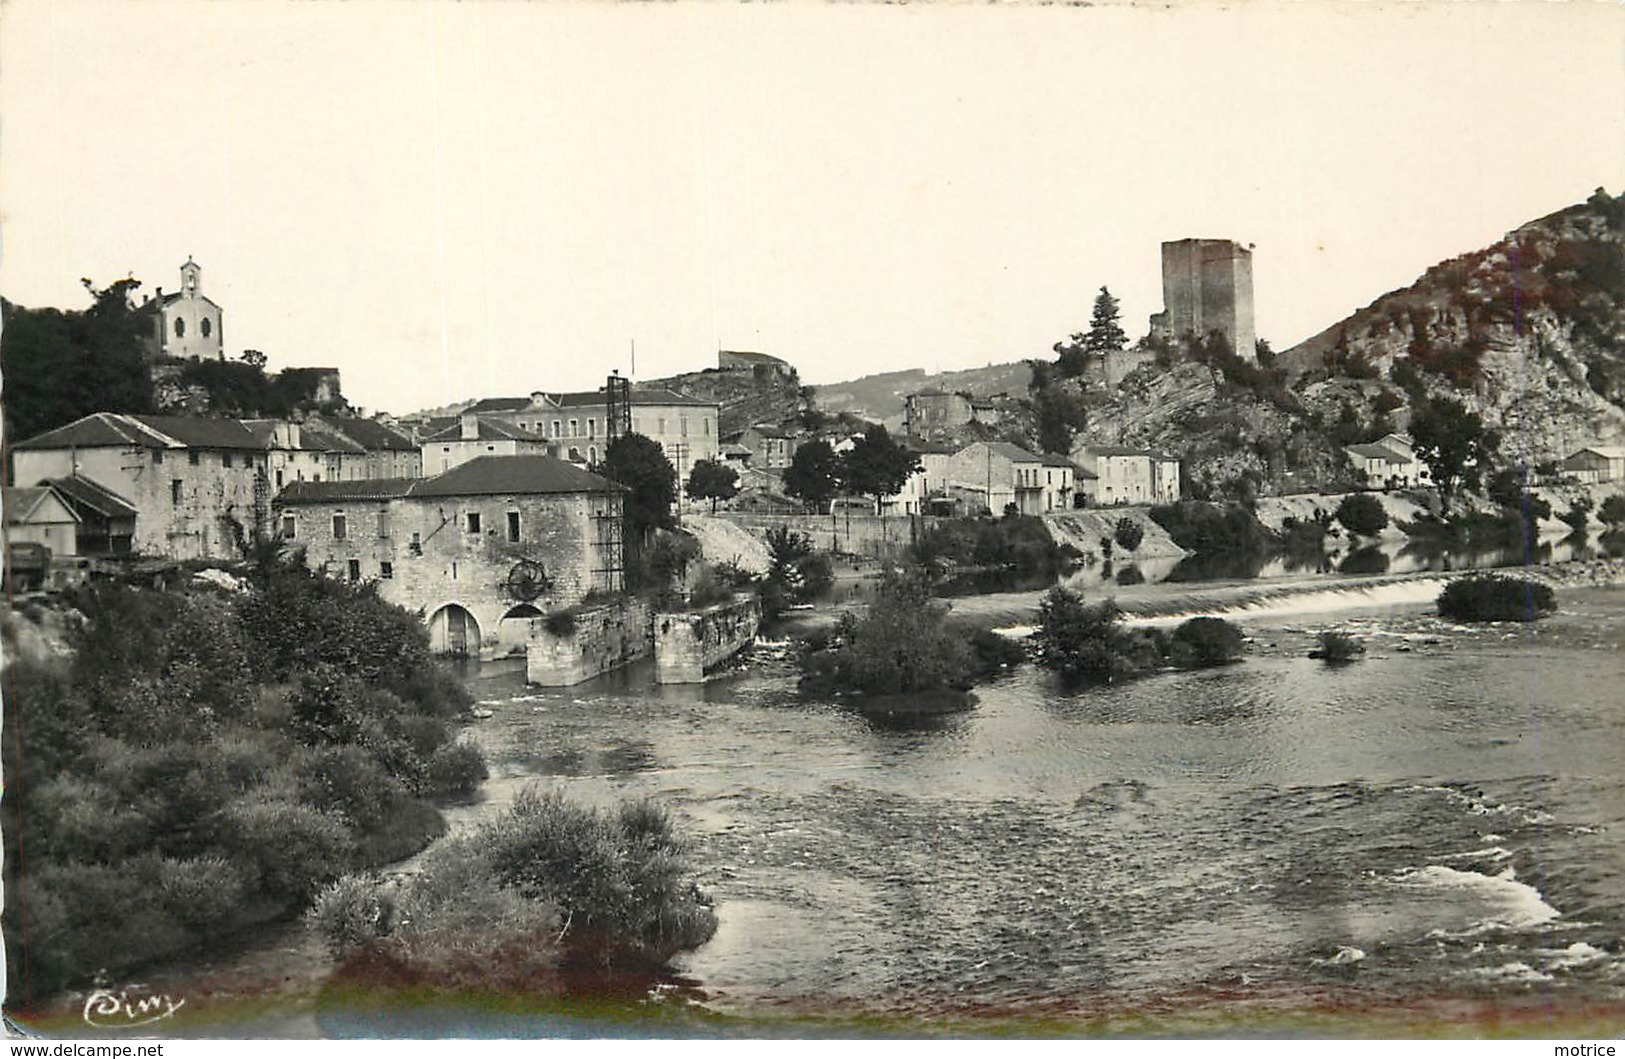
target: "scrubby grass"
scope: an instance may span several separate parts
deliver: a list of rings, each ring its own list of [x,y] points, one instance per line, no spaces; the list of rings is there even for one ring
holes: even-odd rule
[[[1555,593],[1550,586],[1531,580],[1503,575],[1491,574],[1466,577],[1449,583],[1437,598],[1438,614],[1459,621],[1533,621],[1556,610]]]
[[[717,923],[710,902],[692,879],[685,838],[678,833],[666,811],[649,801],[627,802],[610,811],[576,805],[557,793],[530,788],[500,817],[472,833],[449,840],[426,856],[421,872],[397,883],[366,876],[340,878],[320,894],[307,917],[341,961],[340,976],[393,987],[427,985],[451,993],[556,993],[562,971],[571,967],[654,968],[711,938]]]

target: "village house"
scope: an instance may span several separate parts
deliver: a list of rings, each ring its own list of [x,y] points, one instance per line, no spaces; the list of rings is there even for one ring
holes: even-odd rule
[[[5,514],[5,579],[8,592],[27,591],[49,587],[60,590],[80,578],[79,565],[76,561],[79,519],[51,485],[30,487],[5,487],[0,498]]]
[[[139,553],[182,559],[239,557],[241,544],[252,537],[268,516],[271,487],[267,469],[268,453],[260,439],[239,421],[97,413],[19,443],[13,449],[13,480],[20,485],[38,485],[48,480],[81,476],[136,510],[132,549]]]
[[[276,533],[283,542],[303,549],[307,564],[337,578],[375,582],[381,598],[424,614],[435,651],[490,656],[515,649],[527,641],[531,620],[580,602],[589,591],[614,592],[623,589],[622,488],[601,477],[546,455],[479,456],[432,477],[290,484],[276,499]]]
[[[474,459],[487,456],[556,455],[559,446],[536,434],[531,433],[500,419],[469,411],[462,414],[456,423],[425,438],[421,445],[420,465],[427,473],[436,474],[450,470]]]
[[[1094,502],[1101,505],[1172,503],[1180,498],[1179,475],[1179,461],[1174,457],[1144,449],[1111,445],[1089,445],[1080,453],[1079,464],[1095,476],[1092,486]]]
[[[1607,446],[1588,446],[1578,450],[1563,460],[1562,468],[1565,474],[1574,478],[1582,484],[1595,484],[1625,480],[1625,447]]]
[[[219,360],[223,358],[223,309],[201,292],[201,268],[189,257],[181,267],[181,290],[167,295],[158,287],[156,296],[143,302],[141,310],[149,316],[151,329],[147,342],[147,354],[150,359],[160,356],[193,360]]]
[[[904,403],[904,431],[909,436],[924,439],[932,439],[944,436],[973,421],[975,415],[969,394],[948,392],[940,389],[926,389],[906,396]]]
[[[1057,457],[1036,455],[1008,442],[976,442],[960,449],[946,461],[945,476],[947,490],[967,501],[972,509],[1001,514],[1012,505],[1018,514],[1035,515],[1072,508],[1073,467],[1070,461]]]
[[[529,398],[491,398],[476,403],[470,410],[481,416],[496,419],[551,442],[558,457],[579,463],[594,464],[604,457],[611,434],[608,394],[601,391],[565,393],[533,392]],[[634,387],[628,392],[630,430],[657,442],[682,479],[699,460],[717,460],[719,452],[718,404],[664,388]],[[426,459],[425,470],[437,467]]]
[[[790,431],[776,425],[760,423],[755,424],[736,434],[729,434],[728,442],[745,448],[750,454],[748,462],[751,467],[758,470],[781,472],[791,465],[796,446],[796,438]]]
[[[347,478],[351,467],[355,467],[355,477],[365,479],[400,477],[422,477],[423,463],[420,445],[405,434],[373,419],[354,417],[311,418],[306,421],[361,448],[359,460],[352,458],[345,468]]]
[[[1407,434],[1389,433],[1376,441],[1365,444],[1346,446],[1344,450],[1354,468],[1362,477],[1367,489],[1382,489],[1424,487],[1432,483],[1427,465],[1416,457],[1411,440]]]
[[[115,556],[132,553],[137,511],[128,500],[80,474],[46,480],[74,513],[78,521],[76,549],[78,554],[88,556]]]

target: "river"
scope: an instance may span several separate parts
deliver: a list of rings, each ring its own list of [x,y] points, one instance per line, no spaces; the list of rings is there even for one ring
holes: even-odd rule
[[[768,657],[704,687],[655,687],[640,669],[567,690],[526,688],[520,662],[487,663],[468,679],[490,717],[471,726],[493,773],[476,801],[447,810],[452,829],[474,827],[534,782],[595,802],[647,795],[669,804],[695,837],[694,863],[721,920],[715,939],[681,959],[672,992],[709,1017],[695,1032],[784,1032],[1428,1035],[1432,1034],[1618,1032],[1625,1022],[1625,717],[1621,712],[1625,589],[1563,591],[1560,613],[1533,626],[1453,627],[1413,600],[1385,606],[1351,595],[1336,612],[1242,617],[1253,639],[1243,664],[1066,695],[1029,666],[981,689],[975,710],[910,727],[797,698],[788,663]],[[346,1036],[379,1033],[637,1033],[638,1020],[565,1022],[450,1013],[318,1013],[295,988],[300,1023],[254,1023]],[[297,925],[232,958],[239,966],[260,958],[304,969],[312,991],[321,967]],[[1314,630],[1335,622],[1367,637],[1369,656],[1339,669],[1306,658]]]

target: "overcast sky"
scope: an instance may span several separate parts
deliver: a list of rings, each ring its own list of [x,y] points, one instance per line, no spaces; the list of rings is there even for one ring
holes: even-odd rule
[[[1625,16],[1608,3],[1245,4],[1207,7],[497,3],[127,3],[9,0],[0,9],[0,294],[25,305],[84,306],[80,276],[175,288],[188,254],[203,266],[203,290],[224,307],[227,356],[257,347],[273,366],[336,365],[352,402],[400,413],[465,397],[596,386],[612,366],[649,377],[713,365],[718,346],[780,354],[813,383],[912,366],[941,371],[1041,354],[1086,323],[1096,288],[1112,287],[1132,338],[1160,306],[1159,241],[1194,236],[1253,242],[1258,333],[1283,350],[1446,257],[1480,247],[1523,222],[1625,182]]]

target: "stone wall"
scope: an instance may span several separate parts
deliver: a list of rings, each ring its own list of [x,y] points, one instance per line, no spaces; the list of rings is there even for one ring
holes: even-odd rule
[[[736,596],[733,600],[692,612],[659,613],[653,619],[654,648],[656,659],[656,678],[659,683],[696,683],[704,680],[704,674],[738,653],[753,641],[760,622],[760,602],[754,594]]]
[[[629,598],[576,612],[573,616],[573,629],[563,636],[548,632],[546,618],[529,619],[529,635],[526,652],[526,676],[529,683],[542,686],[570,686],[624,666],[649,655],[653,647],[650,606],[641,599]]]
[[[940,517],[911,515],[878,516],[851,511],[837,511],[835,515],[773,515],[721,512],[715,517],[732,523],[759,539],[769,530],[783,525],[809,538],[815,550],[861,555],[886,559],[897,559],[917,535],[945,521]]]

